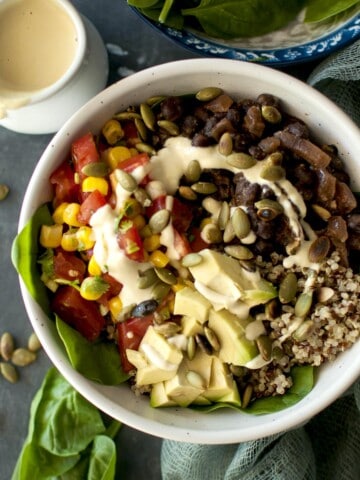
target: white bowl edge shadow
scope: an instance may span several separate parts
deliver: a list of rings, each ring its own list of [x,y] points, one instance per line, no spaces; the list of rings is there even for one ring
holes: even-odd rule
[[[149,68],[119,81],[97,95],[72,116],[53,138],[41,157],[30,180],[24,199],[19,221],[19,232],[39,205],[50,199],[50,187],[38,189],[40,185],[48,184],[48,179],[52,171],[64,159],[72,141],[88,131],[98,132],[105,121],[116,112],[156,94],[181,94],[194,92],[205,86],[221,86],[228,92],[238,96],[254,97],[261,93],[271,93],[281,98],[284,107],[290,114],[294,113],[308,123],[312,132],[324,143],[336,144],[351,176],[356,179],[356,153],[360,147],[360,133],[358,128],[344,112],[316,90],[300,81],[283,73],[267,67],[234,60],[216,59],[211,62],[206,59],[195,59],[168,63]],[[158,409],[151,408],[147,398],[138,398],[125,384],[118,387],[102,386],[89,381],[72,369],[60,340],[53,335],[55,331],[53,322],[45,316],[20,279],[21,290],[28,316],[49,358],[69,382],[86,398],[101,410],[125,424],[142,432],[163,438],[194,443],[215,444],[237,443],[264,437],[294,428],[304,423],[325,408],[345,392],[356,380],[360,374],[360,341],[349,350],[339,355],[335,362],[323,366],[313,389],[299,404],[276,413],[258,416],[239,413],[226,408],[205,414],[182,408]],[[326,134],[322,129],[327,121],[331,123]],[[58,162],[50,164],[48,160],[55,154]],[[353,188],[360,188],[360,184],[352,184]],[[94,114],[100,105],[101,113]],[[300,98],[303,91],[307,99]],[[332,121],[335,115],[337,119],[336,125]],[[42,177],[36,178],[40,171]],[[117,403],[120,398],[123,405]]]

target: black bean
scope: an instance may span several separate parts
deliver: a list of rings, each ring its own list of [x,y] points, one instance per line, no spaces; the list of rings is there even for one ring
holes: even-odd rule
[[[136,317],[143,317],[150,314],[154,312],[158,306],[158,302],[153,299],[149,299],[151,300],[146,300],[140,303],[133,308],[131,312],[131,316]]]

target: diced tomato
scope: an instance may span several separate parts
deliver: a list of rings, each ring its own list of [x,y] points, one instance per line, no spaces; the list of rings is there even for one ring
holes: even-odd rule
[[[95,302],[83,299],[76,289],[71,286],[61,286],[56,292],[51,303],[51,310],[55,313],[65,322],[74,328],[88,340],[93,341],[97,339],[105,325],[105,321],[99,311],[98,304]]]
[[[143,243],[140,235],[137,229],[134,225],[131,225],[126,229],[121,229],[121,225],[117,237],[118,243],[120,248],[123,249],[127,257],[134,261],[139,262],[143,262],[145,259],[145,252],[143,247]]]
[[[103,280],[105,280],[109,285],[109,289],[102,295],[98,301],[100,303],[104,305],[107,305],[108,300],[118,295],[121,291],[123,285],[108,273],[103,273],[102,276]]]
[[[143,166],[149,163],[150,159],[148,154],[146,153],[141,153],[139,154],[131,157],[120,162],[120,168],[128,173],[130,173],[138,167]]]
[[[174,196],[171,212],[172,225],[177,231],[182,233],[187,231],[189,228],[193,219],[193,214],[192,210],[189,206],[185,204],[175,197]],[[166,204],[166,195],[161,195],[153,200],[152,204],[146,209],[146,213],[149,218],[157,211],[165,208]]]
[[[95,142],[93,135],[91,133],[87,133],[78,139],[73,142],[71,151],[74,164],[76,172],[79,174],[80,180],[84,177],[82,169],[85,165],[99,161],[99,154]]]
[[[125,321],[117,323],[118,343],[122,366],[123,370],[128,373],[130,371],[134,369],[134,367],[128,360],[126,354],[126,349],[130,349],[137,350],[143,337],[145,334],[148,327],[153,324],[153,314],[142,317],[132,317]]]
[[[74,172],[68,161],[64,161],[50,176],[50,182],[55,188],[54,202],[55,206],[59,205],[63,202],[77,202],[79,195],[79,185],[75,183],[74,176]]]
[[[92,191],[85,199],[81,205],[77,218],[80,223],[85,225],[88,224],[93,213],[97,211],[100,207],[104,206],[107,202],[106,197],[97,190]]]
[[[188,240],[185,234],[183,233],[179,233],[175,228],[173,229],[174,233],[174,246],[176,250],[180,256],[180,258],[182,258],[186,255],[192,252],[192,250]]]
[[[201,230],[198,228],[192,228],[191,231],[190,235],[191,239],[189,243],[190,243],[190,247],[193,252],[198,252],[209,247],[209,246],[201,237]]]
[[[85,262],[74,254],[69,252],[64,251],[59,249],[55,252],[53,260],[54,262],[54,272],[55,278],[59,279],[63,279],[71,281],[78,280],[81,282],[83,280],[86,270],[86,266]]]
[[[124,137],[129,140],[136,139],[138,139],[139,136],[138,131],[134,122],[132,121],[122,122],[122,126],[124,133]]]

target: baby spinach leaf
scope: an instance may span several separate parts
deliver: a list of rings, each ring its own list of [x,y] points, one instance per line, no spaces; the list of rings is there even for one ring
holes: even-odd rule
[[[88,471],[87,476],[87,480],[111,480],[115,477],[116,461],[116,448],[114,443],[107,435],[98,435],[94,440],[92,446]]]
[[[14,240],[12,247],[11,256],[12,262],[15,268],[21,277],[30,294],[41,307],[46,314],[50,314],[49,300],[47,290],[40,278],[40,274],[37,268],[37,261],[39,254],[39,244],[38,242],[40,229],[42,225],[51,225],[53,222],[48,205],[45,204],[38,208],[34,214],[22,230]]]
[[[130,377],[124,373],[121,367],[120,356],[114,343],[106,343],[102,341],[98,343],[92,343],[85,339],[81,334],[57,317],[56,320],[56,325],[59,335],[65,346],[70,361],[73,367],[87,378],[96,382],[107,385],[117,385],[126,381]]]
[[[305,4],[306,0],[201,0],[200,5],[194,8],[182,9],[181,12],[184,16],[195,16],[206,33],[216,37],[229,38],[259,36],[281,28],[295,18],[298,12],[302,9]]]
[[[318,22],[324,20],[340,13],[348,9],[357,4],[360,4],[359,0],[332,0],[330,3],[329,0],[309,0],[305,15],[304,22]]]

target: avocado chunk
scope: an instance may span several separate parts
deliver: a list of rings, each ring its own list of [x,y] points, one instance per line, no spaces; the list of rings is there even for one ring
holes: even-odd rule
[[[219,358],[222,362],[242,366],[257,356],[258,352],[255,342],[247,339],[245,335],[245,329],[250,320],[249,318],[245,320],[238,317],[227,310],[224,309],[219,311],[211,310],[209,314],[209,326],[215,333],[220,343]]]
[[[208,313],[211,307],[211,303],[197,291],[189,287],[185,287],[177,292],[175,296],[174,309],[174,315],[185,315],[193,317],[199,321],[202,325],[208,318]]]
[[[226,399],[232,399],[229,403],[233,403],[240,406],[241,404],[240,397],[235,380],[229,370],[228,366],[225,364],[218,358],[214,356],[212,364],[210,382],[208,387],[203,394],[204,397],[212,402],[226,402]]]
[[[164,382],[158,382],[153,385],[150,395],[150,403],[151,407],[157,408],[158,407],[168,407],[175,406],[177,405],[175,401],[171,400],[166,393],[165,390]]]
[[[203,327],[201,323],[194,317],[188,315],[184,315],[181,320],[182,332],[185,336],[190,337],[203,332]]]

